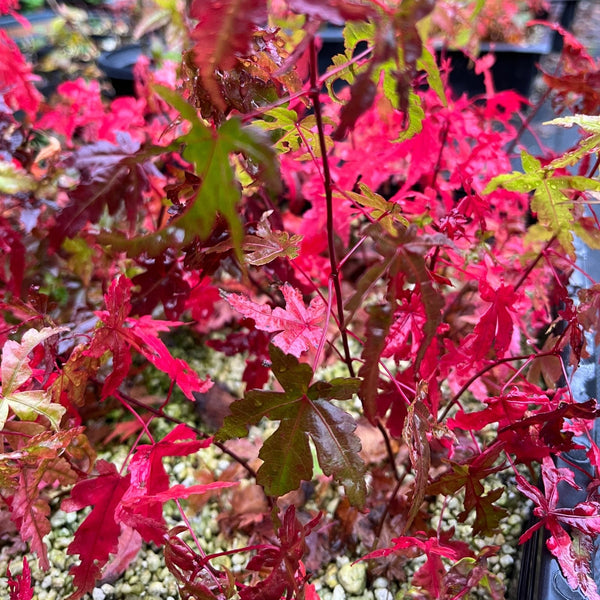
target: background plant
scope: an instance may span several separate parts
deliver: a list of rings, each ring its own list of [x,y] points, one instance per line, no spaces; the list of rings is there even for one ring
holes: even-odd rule
[[[493,598],[504,594],[486,562],[499,548],[472,542],[497,532],[508,515],[498,500],[516,488],[534,504],[534,514],[550,533],[548,544],[570,585],[598,599],[588,558],[600,525],[596,482],[599,451],[588,431],[599,412],[595,399],[575,403],[568,381],[587,349],[584,335],[598,323],[598,286],[594,283],[574,302],[566,286],[575,261],[574,234],[598,248],[598,224],[587,203],[600,186],[596,179],[597,117],[562,117],[554,126],[580,126],[585,134],[580,145],[561,156],[521,154],[522,171],[512,171],[510,152],[520,135],[512,119],[525,103],[514,92],[489,93],[482,101],[453,97],[422,31],[435,3],[267,2],[197,2],[190,6],[190,46],[176,72],[169,63],[154,71],[142,60],[136,67],[137,96],[105,102],[95,81],[65,81],[50,104],[34,90],[32,70],[11,39],[1,36],[0,87],[3,91],[0,122],[0,244],[7,258],[2,269],[0,438],[2,511],[46,567],[51,499],[60,494],[65,512],[92,507],[67,551],[81,560],[72,570],[74,600],[92,589],[126,535],[161,546],[183,597],[228,598],[317,597],[305,564],[311,535],[324,548],[321,562],[340,552],[373,560],[371,571],[394,574],[416,551],[427,558],[412,580],[412,594],[422,598],[457,598],[480,586]],[[213,443],[231,454],[263,488],[273,525],[253,535],[246,572],[241,577],[213,564],[186,519],[181,500],[236,484],[217,480],[186,487],[171,484],[162,459],[197,453]],[[191,402],[211,389],[210,373],[196,373],[168,344],[179,328],[227,356],[245,355],[244,390],[213,437],[167,415],[176,387]],[[555,467],[552,459],[575,447],[574,435],[589,437],[588,457],[593,468],[587,499],[571,509],[557,508],[558,482],[575,485],[571,471]],[[569,35],[565,36],[566,79],[553,75],[562,104],[587,103],[590,90],[579,83],[598,66]],[[312,481],[341,485],[345,496],[332,516],[283,496]],[[110,412],[132,447],[123,466],[95,458],[103,442],[95,423]],[[344,26],[345,51],[323,75],[318,72],[316,32],[325,21]],[[169,389],[160,405],[146,405],[129,390],[149,364],[168,375]],[[428,502],[460,497],[459,519],[472,527],[472,541],[457,540],[454,529],[432,521]],[[263,420],[269,421],[256,469],[226,445]],[[362,453],[358,427],[381,436],[385,457]],[[163,517],[163,504],[177,501],[184,525],[168,530]],[[10,579],[14,598],[28,587],[26,575]],[[159,438],[153,425],[166,419],[174,428]],[[506,486],[490,487],[490,479],[503,472]]]

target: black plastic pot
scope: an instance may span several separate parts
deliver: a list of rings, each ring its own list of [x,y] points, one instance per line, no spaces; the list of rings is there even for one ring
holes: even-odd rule
[[[97,63],[99,67],[109,80],[113,87],[117,97],[122,96],[135,96],[133,67],[143,52],[142,46],[138,44],[133,44],[122,47],[110,52],[103,53],[99,58]]]
[[[493,51],[495,55],[495,61],[491,69],[494,86],[496,91],[514,90],[525,97],[529,95],[533,81],[537,73],[537,65],[542,53],[534,51],[525,51],[517,47],[500,51],[496,49],[485,50],[481,56]],[[459,51],[446,51],[445,56],[450,60],[451,70],[449,74],[449,84],[456,95],[466,94],[470,97],[481,95],[485,93],[484,75],[476,73],[469,58]]]
[[[543,29],[539,39],[534,43],[517,44],[501,43],[482,43],[480,57],[493,52],[495,61],[491,68],[491,73],[496,91],[514,90],[523,96],[527,97],[538,71],[537,66],[541,56],[548,54],[552,50],[553,32],[548,29]],[[449,59],[451,68],[449,79],[450,86],[457,95],[465,93],[471,97],[485,93],[484,75],[475,73],[472,62],[462,51],[446,50],[438,52],[438,56],[443,55]]]
[[[557,21],[561,26],[567,30],[570,30],[576,14],[579,3],[579,0],[560,0],[559,2],[555,1],[551,3],[557,5]],[[563,40],[561,35],[557,32],[554,33],[552,52],[561,52],[563,45]]]
[[[537,65],[541,56],[551,52],[553,39],[551,30],[542,31],[540,40],[536,43],[519,45],[503,43],[481,44],[481,56],[493,52],[496,59],[491,71],[496,91],[513,89],[525,97],[529,95],[532,83],[537,74]],[[465,93],[471,97],[485,93],[484,76],[476,74],[471,61],[461,50],[438,50],[438,60],[442,54],[450,60],[451,70],[449,77],[450,86],[457,96]],[[319,71],[323,74],[331,63],[332,56],[344,53],[344,42],[341,28],[329,26],[319,33],[322,43],[319,55]],[[364,49],[364,45],[357,47],[355,54]]]
[[[38,11],[22,14],[31,24],[31,28],[22,27],[24,26],[13,17],[9,15],[0,16],[0,29],[4,30],[10,38],[17,42],[18,45],[22,47],[30,45],[36,40],[43,40],[48,39],[49,26],[52,20],[56,19],[56,14],[51,10],[43,9]]]

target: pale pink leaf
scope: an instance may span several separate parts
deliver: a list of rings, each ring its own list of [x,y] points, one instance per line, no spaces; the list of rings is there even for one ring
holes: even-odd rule
[[[281,290],[286,303],[285,309],[278,307],[273,309],[265,304],[261,305],[253,302],[246,296],[239,294],[231,294],[227,296],[227,300],[232,307],[246,317],[254,320],[257,329],[269,332],[279,332],[272,339],[273,344],[286,353],[298,358],[305,351],[318,348],[323,331],[326,306],[324,301],[319,297],[313,298],[308,307],[305,306],[302,295],[297,289],[286,283]]]

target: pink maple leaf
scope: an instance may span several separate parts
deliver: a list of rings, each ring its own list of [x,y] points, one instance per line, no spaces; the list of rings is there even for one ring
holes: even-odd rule
[[[281,288],[286,304],[286,308],[277,307],[273,309],[267,304],[260,305],[250,300],[247,296],[240,294],[231,294],[227,296],[227,300],[232,307],[246,317],[254,320],[257,329],[269,332],[280,332],[272,338],[272,343],[286,353],[299,358],[301,354],[311,348],[317,349],[323,332],[323,324],[326,308],[325,302],[318,296],[312,299],[308,307],[305,307],[301,293],[296,289],[287,283]]]
[[[33,81],[40,79],[32,71],[31,65],[27,62],[17,45],[4,31],[0,29],[0,96],[12,110],[23,110],[29,117],[34,118],[40,104],[42,97],[35,87]]]
[[[0,14],[12,14],[14,11],[19,9],[19,4],[18,0],[0,0]]]

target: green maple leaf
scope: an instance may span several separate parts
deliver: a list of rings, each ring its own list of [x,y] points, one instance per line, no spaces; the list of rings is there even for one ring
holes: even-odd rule
[[[365,184],[361,182],[357,185],[361,193],[351,191],[345,192],[345,195],[361,206],[371,209],[370,214],[373,219],[380,223],[383,228],[393,237],[397,237],[399,233],[394,222],[398,221],[407,228],[409,224],[407,219],[400,214],[400,209],[399,205],[389,201],[380,195],[374,192]]]
[[[240,152],[265,167],[268,179],[276,184],[276,169],[273,160],[274,155],[271,149],[251,128],[242,126],[238,119],[228,119],[216,130],[203,124],[194,108],[176,94],[166,88],[157,87],[157,91],[173,106],[180,112],[181,116],[191,124],[191,130],[179,140],[186,145],[182,156],[194,164],[196,172],[202,181],[198,194],[190,209],[182,219],[182,224],[186,231],[198,231],[203,238],[208,237],[219,211],[229,223],[234,248],[240,248],[243,232],[236,208],[241,196],[241,191],[235,179],[233,168],[229,159],[230,154]]]
[[[303,480],[311,480],[313,473],[313,460],[309,440],[314,444],[318,461],[322,471],[344,485],[349,499],[354,505],[361,506],[365,503],[366,487],[364,476],[366,467],[358,454],[361,448],[360,440],[354,433],[357,424],[350,415],[329,401],[333,399],[346,400],[357,392],[361,380],[353,378],[340,378],[327,382],[319,381],[310,385],[313,375],[311,367],[272,345],[270,351],[273,371],[284,391],[278,392],[255,390],[248,392],[244,399],[234,402],[231,407],[231,415],[226,418],[223,427],[217,432],[216,439],[222,441],[233,438],[247,436],[249,425],[256,425],[263,417],[280,421],[279,427],[263,444],[259,456],[264,461],[258,472],[257,480],[269,495],[280,496],[299,487]]]
[[[483,193],[489,193],[500,187],[510,191],[525,192],[533,192],[531,203],[531,209],[537,216],[539,226],[535,226],[530,230],[541,236],[543,231],[547,240],[554,234],[564,249],[571,257],[575,259],[575,251],[573,241],[573,230],[575,226],[575,217],[573,213],[573,201],[563,192],[567,190],[594,191],[600,190],[600,182],[582,176],[555,176],[551,166],[542,167],[540,161],[523,151],[522,158],[523,173],[516,172],[500,175],[491,180]]]
[[[243,155],[274,192],[279,189],[281,184],[274,152],[268,139],[257,127],[244,126],[238,118],[230,118],[217,128],[205,124],[198,115],[196,109],[175,92],[163,86],[155,86],[160,96],[180,113],[182,119],[190,124],[189,131],[178,138],[170,150],[180,151],[183,146],[182,156],[194,166],[194,170],[201,182],[196,195],[186,212],[172,221],[164,228],[154,233],[128,240],[110,233],[101,233],[98,238],[101,243],[110,244],[117,250],[127,250],[130,256],[137,256],[143,251],[155,256],[168,246],[182,247],[196,237],[208,238],[219,214],[226,220],[231,234],[231,243],[241,261],[242,255],[243,228],[237,209],[242,196],[242,189],[230,158],[233,155]]]
[[[578,144],[574,149],[567,152],[555,159],[550,163],[549,167],[554,168],[566,167],[574,164],[586,155],[596,153],[600,150],[600,116],[583,115],[579,114],[555,119],[542,123],[545,125],[556,125],[568,128],[576,125],[589,135],[578,142]]]

